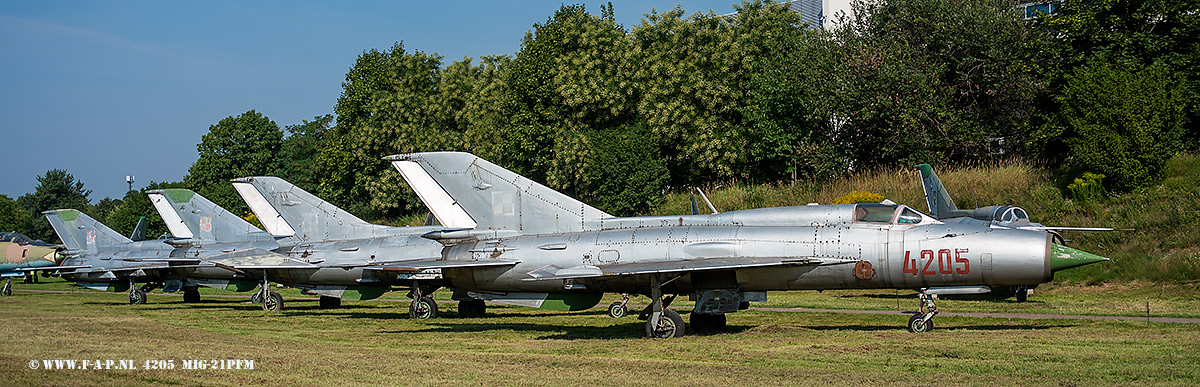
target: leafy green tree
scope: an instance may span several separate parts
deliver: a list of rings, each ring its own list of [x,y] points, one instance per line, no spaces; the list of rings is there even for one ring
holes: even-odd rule
[[[326,144],[326,133],[330,130],[333,119],[333,115],[315,116],[312,121],[304,120],[300,124],[290,125],[285,128],[288,135],[282,140],[278,155],[278,166],[274,175],[284,179],[310,192],[315,192],[319,183],[319,174],[315,157]]]
[[[1059,2],[1055,14],[1042,16],[1033,24],[1038,37],[1030,42],[1036,53],[1026,62],[1048,86],[1039,97],[1034,134],[1030,143],[1030,150],[1036,157],[1057,161],[1073,156],[1060,135],[1067,124],[1061,112],[1074,109],[1059,104],[1072,98],[1062,98],[1068,83],[1078,79],[1075,72],[1094,63],[1111,63],[1131,69],[1160,67],[1183,77],[1185,116],[1183,122],[1190,128],[1187,142],[1193,147],[1200,145],[1200,135],[1195,124],[1200,118],[1200,73],[1200,25],[1200,0],[1135,0],[1107,1],[1065,0]]]
[[[250,110],[238,116],[226,117],[210,127],[197,146],[199,158],[190,168],[184,182],[191,188],[217,204],[235,213],[244,213],[249,210],[228,181],[233,178],[269,174],[275,171],[276,162],[283,134],[278,125],[260,113]]]
[[[504,93],[500,102],[500,115],[505,118],[505,123],[486,134],[486,142],[479,144],[482,155],[515,171],[567,193],[579,192],[579,162],[587,157],[586,131],[603,131],[619,128],[634,121],[635,86],[630,77],[632,43],[614,19],[610,8],[603,8],[600,16],[589,14],[582,5],[562,6],[545,24],[535,24],[533,30],[524,37],[521,49],[504,70]]]
[[[15,201],[4,195],[0,195],[0,232],[17,232],[25,234],[30,226],[30,216],[26,209]]]
[[[1158,65],[1142,69],[1133,69],[1107,64],[1097,64],[1077,69],[1068,80],[1067,86],[1059,100],[1062,107],[1063,131],[1058,134],[1069,148],[1069,164],[1106,176],[1105,186],[1116,191],[1127,191],[1146,186],[1161,180],[1165,172],[1166,161],[1182,148],[1186,110],[1186,85],[1183,78]]]
[[[89,207],[90,208],[84,211],[89,214],[92,218],[105,222],[111,212],[122,203],[122,199],[114,199],[107,197],[105,197]]]
[[[145,193],[150,190],[172,188],[189,188],[184,182],[157,182],[151,181],[142,192],[130,191],[121,199],[116,201],[116,206],[103,218],[95,218],[102,219],[105,224],[124,235],[129,236],[141,218],[145,217],[147,221],[146,238],[153,239],[169,232],[165,223]],[[238,215],[245,215],[249,210],[244,210]]]
[[[995,152],[1012,150],[1011,145],[1022,143],[1024,133],[1019,130],[1028,115],[1031,91],[1036,86],[1021,65],[1028,35],[1025,24],[1015,13],[1011,2],[1002,0],[959,1],[955,0],[881,0],[854,2],[854,16],[840,22],[833,32],[839,55],[837,70],[829,74],[829,95],[833,102],[834,135],[837,146],[855,167],[985,159]],[[996,147],[992,139],[1005,139],[1005,147]]]
[[[322,150],[318,163],[326,178],[322,180],[319,192],[329,200],[358,214],[370,218],[395,218],[420,205],[419,199],[406,188],[399,174],[379,158],[392,154],[425,151],[466,149],[468,140],[467,129],[484,109],[479,109],[478,77],[496,72],[487,68],[503,61],[488,57],[481,66],[473,66],[469,58],[442,69],[442,56],[418,51],[409,53],[398,43],[387,52],[372,50],[362,54],[347,76],[337,109],[339,120]]]
[[[31,238],[47,241],[58,241],[57,236],[48,222],[40,218],[43,211],[58,209],[71,209],[86,210],[89,206],[88,196],[92,191],[84,189],[84,183],[75,180],[72,175],[61,169],[54,169],[37,178],[38,184],[34,192],[20,196],[17,201],[30,215],[31,222],[26,235]]]

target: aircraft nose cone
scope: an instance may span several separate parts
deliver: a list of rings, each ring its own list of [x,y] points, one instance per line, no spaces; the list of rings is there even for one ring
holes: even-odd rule
[[[1109,259],[1095,254],[1053,243],[1051,251],[1051,270],[1055,272],[1075,267],[1103,261],[1108,261]]]

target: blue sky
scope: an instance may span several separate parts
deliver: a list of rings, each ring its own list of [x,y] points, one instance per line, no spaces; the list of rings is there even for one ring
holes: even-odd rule
[[[196,145],[211,125],[225,117],[256,109],[283,127],[332,112],[346,72],[364,49],[386,49],[401,40],[407,49],[440,53],[447,63],[467,57],[515,53],[534,23],[544,23],[564,1],[470,1],[448,2],[360,1],[351,2],[283,1],[217,1],[195,2],[159,1],[0,1],[0,53],[0,164],[6,172],[0,179],[0,193],[12,199],[35,190],[36,178],[52,168],[65,169],[94,192],[88,198],[121,197],[126,190],[125,175],[136,175],[135,190],[152,181],[179,181],[197,158]],[[677,1],[612,1],[618,22],[630,29],[655,8],[660,12],[679,6],[688,12],[732,13],[734,0]],[[589,12],[598,14],[601,1],[578,1],[565,4],[585,4]]]

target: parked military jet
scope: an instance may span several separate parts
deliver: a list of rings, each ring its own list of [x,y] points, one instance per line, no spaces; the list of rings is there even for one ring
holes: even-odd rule
[[[184,189],[161,189],[148,191],[147,195],[175,238],[171,243],[178,248],[169,259],[128,259],[132,261],[152,262],[156,261],[176,264],[170,268],[175,275],[183,279],[185,302],[198,302],[199,298],[198,285],[237,292],[253,291],[259,284],[259,280],[220,266],[212,261],[214,256],[245,249],[256,249],[273,250],[279,246],[272,236],[193,191]],[[278,293],[270,292],[268,287],[262,287],[253,299],[266,304],[265,309],[276,309],[282,305],[282,298]],[[268,293],[266,298],[261,297],[263,293]]]
[[[62,262],[63,266],[42,267],[38,269],[56,271],[64,278],[86,288],[119,292],[128,290],[131,305],[145,303],[147,288],[136,288],[135,283],[140,280],[144,282],[166,281],[171,279],[158,269],[166,268],[165,264],[156,263],[152,264],[130,262],[125,259],[169,259],[175,248],[168,244],[169,240],[132,241],[81,212],[73,209],[49,210],[43,213],[67,248],[62,254],[66,257]]]
[[[438,219],[462,209],[477,225],[473,228],[430,232],[424,237],[444,243],[442,258],[448,262],[520,261],[512,266],[452,268],[442,270],[447,284],[474,297],[525,295],[531,306],[564,305],[574,310],[593,307],[605,292],[649,295],[645,332],[648,337],[679,337],[686,331],[680,314],[665,307],[680,293],[696,300],[690,320],[697,332],[724,328],[726,315],[746,306],[747,301],[765,301],[766,291],[862,288],[924,289],[941,286],[1003,286],[1048,282],[1056,271],[1107,259],[1053,243],[1046,233],[1017,229],[999,229],[969,224],[946,224],[906,206],[891,204],[817,205],[755,209],[714,214],[617,218],[482,159],[466,153],[438,152],[398,155],[388,157]],[[933,296],[922,291],[918,311],[909,321],[908,328],[916,333],[933,329],[932,317],[938,313]]]
[[[1056,244],[1066,244],[1059,231],[1129,231],[1126,229],[1120,229],[1097,227],[1075,227],[1047,226],[1031,221],[1026,211],[1020,207],[1005,205],[992,205],[971,209],[959,209],[954,202],[929,164],[918,164],[927,203],[931,216],[944,223],[971,224],[987,227],[1010,228],[1047,232]],[[1037,285],[1018,285],[998,288],[983,287],[972,289],[946,289],[936,288],[929,291],[938,294],[968,296],[979,294],[993,293],[1005,298],[1015,295],[1017,302],[1025,302],[1029,291]]]
[[[448,261],[440,260],[442,245],[420,236],[443,231],[443,227],[426,226],[414,227],[394,227],[371,224],[281,179],[274,177],[247,177],[232,180],[236,189],[269,232],[279,239],[280,248],[274,252],[253,249],[231,253],[236,262],[227,265],[234,269],[257,273],[277,282],[321,295],[321,306],[335,307],[344,299],[365,300],[379,297],[393,286],[410,286],[413,301],[409,309],[410,317],[423,319],[437,317],[437,305],[428,295],[443,285],[439,271],[449,267],[502,267],[517,264],[511,260],[492,260],[484,262]],[[448,216],[444,222],[466,228],[474,226],[464,214],[456,218]],[[273,260],[288,259],[292,264],[259,264],[259,260]]]
[[[37,240],[33,240],[21,234],[14,232],[0,232],[0,249],[5,257],[0,263],[0,277],[5,278],[5,283],[0,289],[0,295],[6,296],[11,295],[12,290],[11,279],[15,277],[25,277],[27,282],[36,282],[36,277],[34,269],[41,267],[58,266],[57,246]]]

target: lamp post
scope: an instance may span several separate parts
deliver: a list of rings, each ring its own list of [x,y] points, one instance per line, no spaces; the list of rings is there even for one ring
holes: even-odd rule
[[[134,181],[135,177],[132,175],[127,175],[126,177],[126,181],[128,185],[128,191],[132,191],[132,185]]]

